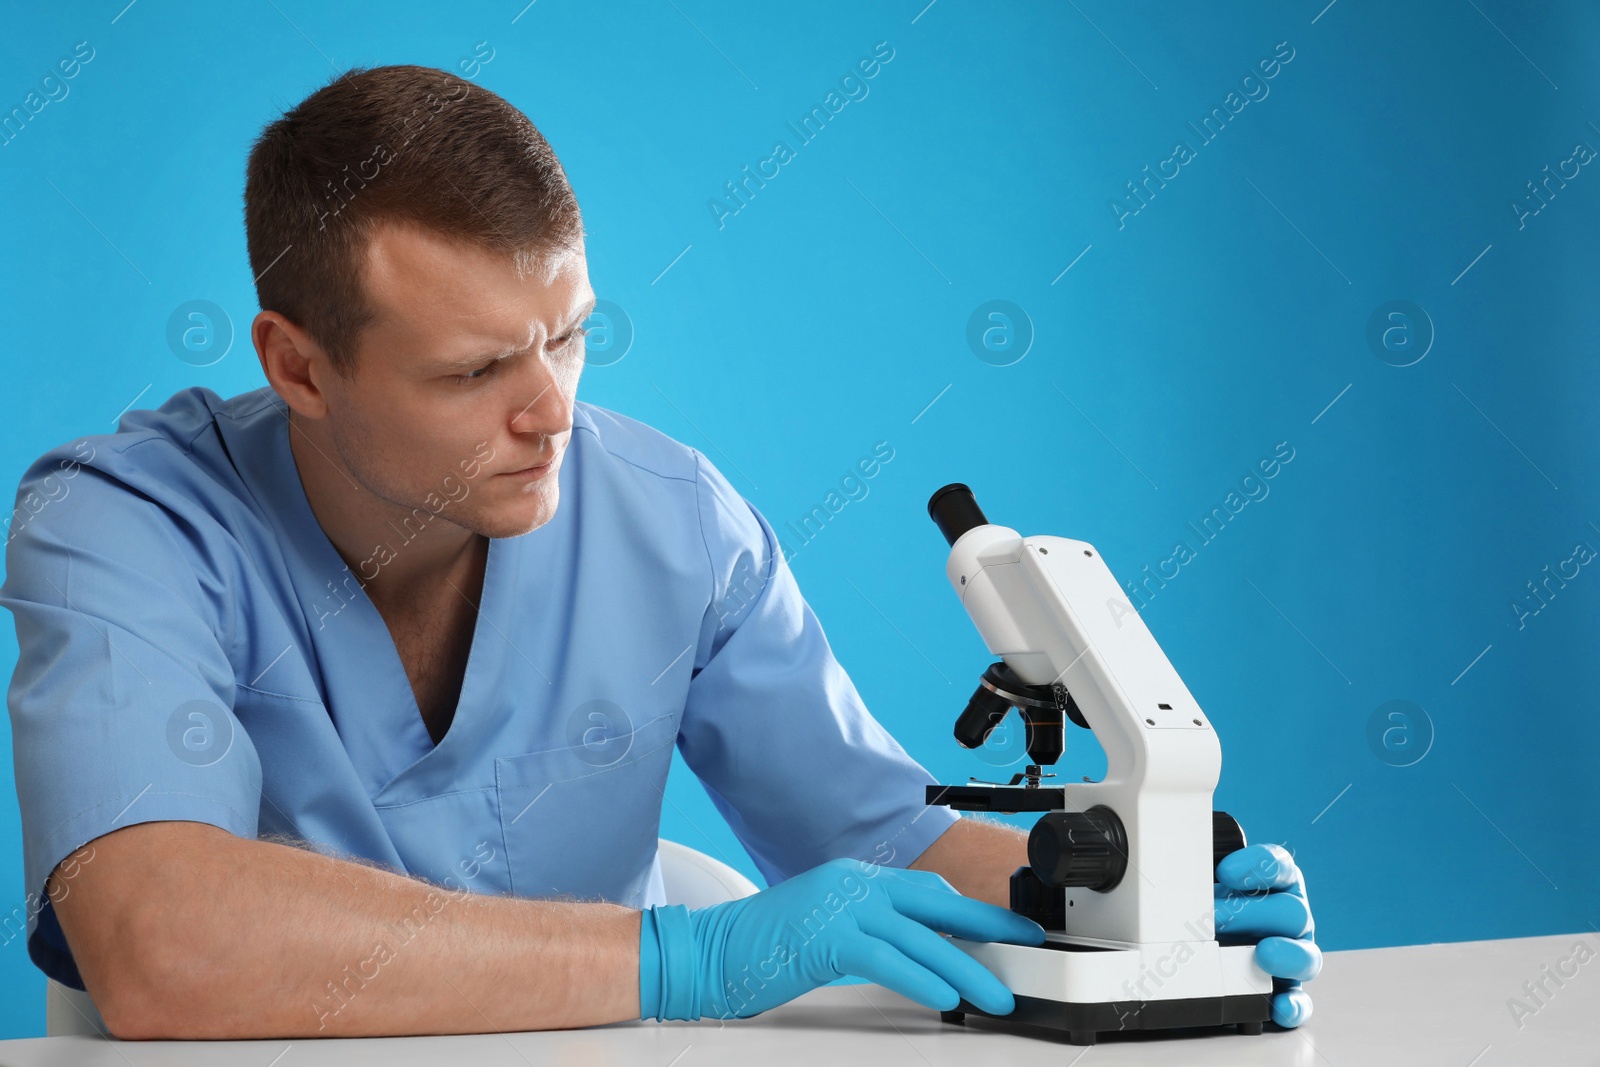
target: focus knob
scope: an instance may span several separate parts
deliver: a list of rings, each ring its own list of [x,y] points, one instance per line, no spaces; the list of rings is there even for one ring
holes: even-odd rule
[[[1215,869],[1222,859],[1233,852],[1246,847],[1247,841],[1241,826],[1232,816],[1225,812],[1213,811],[1213,869],[1215,882]]]
[[[1029,861],[1037,877],[1047,886],[1091,889],[1104,892],[1114,888],[1121,880],[1127,868],[1127,839],[1121,820],[1111,808],[1099,805],[1082,812],[1050,812],[1036,822],[1030,834],[1028,846]]]

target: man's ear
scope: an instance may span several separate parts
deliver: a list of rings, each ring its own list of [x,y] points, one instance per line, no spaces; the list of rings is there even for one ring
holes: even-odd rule
[[[320,419],[327,413],[328,405],[322,387],[326,375],[334,373],[325,354],[306,332],[279,312],[262,310],[252,322],[251,337],[264,373],[274,389],[295,412],[307,418]]]

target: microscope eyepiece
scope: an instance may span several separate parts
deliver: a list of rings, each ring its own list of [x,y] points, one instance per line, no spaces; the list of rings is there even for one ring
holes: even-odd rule
[[[929,500],[928,507],[929,514],[951,546],[966,532],[975,527],[989,524],[969,487],[961,483],[952,483],[937,490]]]

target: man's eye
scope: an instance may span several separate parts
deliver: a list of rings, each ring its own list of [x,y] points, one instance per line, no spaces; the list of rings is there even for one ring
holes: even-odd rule
[[[451,375],[449,377],[452,382],[463,385],[482,380],[502,362],[497,360],[468,373]],[[582,326],[578,326],[572,331],[556,341],[554,347],[560,350],[567,349],[587,335],[588,329]]]
[[[468,373],[452,375],[450,377],[452,381],[463,385],[480,380],[485,377],[498,365],[498,360]]]

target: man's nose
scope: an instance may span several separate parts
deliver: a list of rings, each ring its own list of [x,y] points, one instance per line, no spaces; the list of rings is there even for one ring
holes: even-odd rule
[[[557,438],[571,430],[571,399],[562,388],[562,384],[547,364],[539,359],[525,361],[531,368],[516,398],[522,402],[512,413],[510,427],[514,433],[537,433]]]

